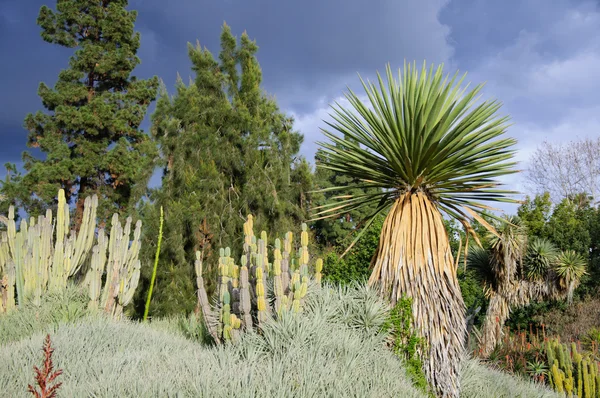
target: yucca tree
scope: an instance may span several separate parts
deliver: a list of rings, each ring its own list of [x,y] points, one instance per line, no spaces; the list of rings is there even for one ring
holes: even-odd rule
[[[568,250],[560,253],[556,258],[555,271],[559,278],[560,287],[567,290],[567,304],[572,304],[574,290],[576,289],[579,284],[581,278],[587,273],[586,269],[587,261],[579,254],[572,250]]]
[[[341,191],[337,203],[327,205],[318,210],[316,217],[336,216],[361,207],[376,203],[376,209],[364,222],[363,232],[378,214],[387,213],[382,230],[378,248],[372,262],[373,270],[369,282],[394,304],[403,294],[412,298],[414,328],[428,341],[428,349],[422,353],[426,377],[438,396],[458,397],[460,389],[458,380],[459,362],[464,350],[465,332],[465,310],[456,274],[456,269],[441,213],[455,218],[463,224],[469,233],[474,234],[470,221],[473,217],[486,224],[479,214],[488,207],[482,201],[513,201],[506,195],[513,192],[500,189],[496,177],[515,172],[513,159],[515,139],[503,138],[508,118],[495,116],[501,105],[493,100],[476,104],[481,84],[470,91],[460,87],[463,80],[443,74],[443,66],[426,68],[425,63],[420,73],[416,66],[405,65],[397,81],[387,65],[387,85],[378,73],[378,86],[361,80],[369,103],[365,103],[351,90],[345,95],[351,107],[334,106],[333,122],[326,124],[334,130],[322,129],[331,142],[321,144],[328,157],[319,166],[359,179],[365,188],[381,188],[381,192],[352,196],[344,186],[328,188]]]
[[[468,266],[477,271],[489,301],[488,307],[482,329],[479,351],[480,356],[488,357],[502,337],[503,327],[512,310],[525,306],[534,301],[566,298],[570,301],[574,290],[577,286],[581,277],[585,272],[585,261],[575,253],[567,252],[559,253],[556,247],[548,240],[535,237],[530,240],[527,239],[527,232],[518,216],[505,217],[504,222],[493,225],[497,235],[490,236],[490,249],[476,247],[469,251]]]

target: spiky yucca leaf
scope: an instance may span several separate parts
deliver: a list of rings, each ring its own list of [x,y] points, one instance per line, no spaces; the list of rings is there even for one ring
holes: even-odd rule
[[[337,104],[332,115],[334,122],[327,124],[340,134],[323,130],[330,143],[321,143],[326,156],[319,166],[362,181],[362,187],[382,189],[374,193],[351,195],[348,185],[328,188],[321,191],[340,190],[339,201],[319,207],[315,218],[335,217],[370,204],[376,204],[376,210],[364,222],[363,233],[379,213],[387,212],[369,284],[378,286],[395,303],[403,294],[413,298],[413,322],[417,331],[428,341],[428,351],[424,353],[424,372],[438,395],[446,397],[458,397],[460,389],[458,381],[459,362],[463,351],[466,328],[463,303],[441,211],[457,219],[478,240],[470,224],[473,218],[493,230],[480,214],[489,208],[484,201],[514,201],[506,196],[513,192],[500,189],[496,177],[515,172],[512,147],[515,139],[500,137],[505,133],[507,118],[495,117],[500,105],[494,101],[476,104],[481,85],[468,92],[460,87],[463,79],[443,77],[443,66],[427,71],[425,63],[419,75],[416,66],[406,65],[397,82],[388,64],[386,84],[378,73],[378,85],[362,81],[370,106],[366,105],[351,89],[346,96],[351,106],[347,109]]]
[[[364,187],[383,188],[384,191],[356,196],[340,195],[338,203],[321,206],[318,215],[322,217],[335,216],[372,203],[378,204],[376,212],[366,221],[371,221],[375,215],[385,211],[405,192],[423,191],[433,200],[438,208],[464,223],[473,217],[479,219],[479,213],[490,208],[482,201],[515,202],[508,195],[516,192],[500,189],[496,177],[517,172],[513,167],[517,164],[512,159],[515,151],[511,148],[517,142],[512,138],[501,138],[507,126],[508,117],[495,117],[500,105],[497,101],[486,101],[476,106],[477,96],[484,85],[479,85],[469,92],[460,88],[464,76],[456,83],[457,73],[448,81],[449,76],[443,77],[443,66],[439,66],[434,74],[432,65],[428,72],[424,64],[420,74],[410,64],[405,66],[399,82],[395,80],[391,68],[387,67],[387,86],[378,73],[378,86],[361,80],[372,110],[351,90],[345,95],[351,106],[347,110],[337,103],[332,116],[335,123],[325,122],[341,135],[323,129],[324,134],[330,139],[330,143],[319,142],[327,156],[325,161],[317,166],[361,179]],[[341,191],[353,189],[347,185],[323,189]]]
[[[586,259],[578,253],[572,250],[568,250],[566,251],[562,251],[557,257],[554,269],[559,279],[559,282],[562,287],[567,289],[567,300],[568,304],[572,304],[574,290],[578,285],[581,277],[588,273],[586,270],[587,263]]]
[[[475,246],[469,249],[467,263],[469,268],[475,270],[475,275],[479,282],[483,285],[485,294],[489,296],[489,293],[497,288],[497,280],[494,274],[491,263],[490,255],[487,249],[477,246]]]
[[[547,274],[548,270],[550,270],[556,260],[558,252],[554,244],[550,241],[546,239],[534,237],[529,243],[527,249],[525,260],[526,277],[531,280],[538,280],[544,278]]]

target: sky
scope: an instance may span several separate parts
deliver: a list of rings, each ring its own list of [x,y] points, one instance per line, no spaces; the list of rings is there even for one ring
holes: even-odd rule
[[[192,75],[186,44],[198,42],[217,56],[222,23],[226,22],[237,37],[245,30],[259,45],[258,59],[262,68],[264,89],[276,98],[281,109],[295,117],[295,128],[305,136],[301,152],[311,162],[323,136],[320,130],[330,111],[329,104],[342,100],[347,86],[360,91],[359,76],[372,79],[377,71],[384,72],[387,62],[396,70],[405,62],[444,63],[445,72],[467,72],[467,78],[473,85],[485,82],[483,99],[497,99],[503,103],[500,113],[511,117],[512,125],[506,133],[517,140],[519,168],[526,168],[529,156],[543,140],[559,143],[600,134],[600,4],[597,0],[313,0],[294,1],[288,0],[172,0],[167,8],[165,0],[131,0],[128,7],[138,11],[136,29],[142,33],[142,43],[138,56],[143,60],[133,73],[140,78],[159,76],[172,93],[178,73],[186,81]],[[0,134],[0,162],[20,164],[27,136],[22,124],[26,114],[43,108],[36,89],[41,81],[53,86],[60,70],[66,67],[72,50],[45,43],[36,24],[37,13],[42,5],[55,6],[55,2],[47,0],[0,0]],[[530,192],[521,174],[502,178],[508,187],[525,193]],[[141,128],[149,131],[148,116]],[[155,175],[150,185],[156,185],[160,179]]]

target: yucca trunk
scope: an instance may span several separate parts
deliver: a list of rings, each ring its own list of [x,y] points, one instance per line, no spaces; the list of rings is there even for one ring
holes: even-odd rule
[[[441,213],[432,201],[422,192],[405,194],[396,200],[384,222],[377,253],[374,259],[374,268],[369,281],[369,285],[377,285],[385,296],[395,303],[404,295],[412,298],[413,324],[416,331],[429,342],[426,351],[422,353],[424,374],[439,397],[458,397],[460,389],[459,380],[460,361],[464,352],[466,332],[465,309],[448,240]]]
[[[479,356],[483,358],[487,358],[501,340],[503,335],[503,327],[510,314],[513,309],[521,308],[528,305],[533,301],[556,298],[560,297],[552,280],[540,280],[538,281],[529,281],[507,282],[505,286],[500,286],[498,292],[491,293],[484,323],[482,329],[482,334],[479,349]]]
[[[490,298],[485,320],[483,325],[480,345],[479,350],[479,356],[486,359],[491,353],[501,339],[502,335],[502,328],[510,314],[510,304],[504,296],[497,294],[493,294]]]

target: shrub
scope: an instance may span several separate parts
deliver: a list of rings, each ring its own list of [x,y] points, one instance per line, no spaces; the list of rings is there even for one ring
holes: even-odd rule
[[[61,324],[53,336],[55,366],[63,370],[61,397],[93,396],[98,397],[132,396],[141,397],[157,396],[264,397],[304,397],[308,396],[359,397],[424,397],[423,393],[412,386],[403,369],[402,361],[384,346],[389,336],[381,332],[388,318],[388,308],[370,288],[355,286],[332,288],[326,286],[316,294],[307,296],[304,313],[284,315],[280,320],[267,320],[262,329],[262,334],[248,333],[242,335],[239,343],[207,347],[187,339],[180,326],[181,318],[154,320],[148,324],[88,317],[75,324]],[[530,382],[522,381],[496,371],[486,369],[474,361],[466,361],[461,383],[464,397],[554,397],[551,392]],[[30,374],[22,369],[30,369],[39,359],[39,347],[46,334],[40,332],[19,342],[13,342],[0,347],[0,391],[11,397],[26,397]]]
[[[4,344],[25,338],[37,333],[52,333],[56,331],[60,324],[71,323],[80,319],[91,313],[88,309],[89,297],[86,289],[70,285],[64,291],[53,293],[49,293],[42,296],[42,301],[40,306],[30,303],[24,305],[20,310],[0,315],[0,344]]]

